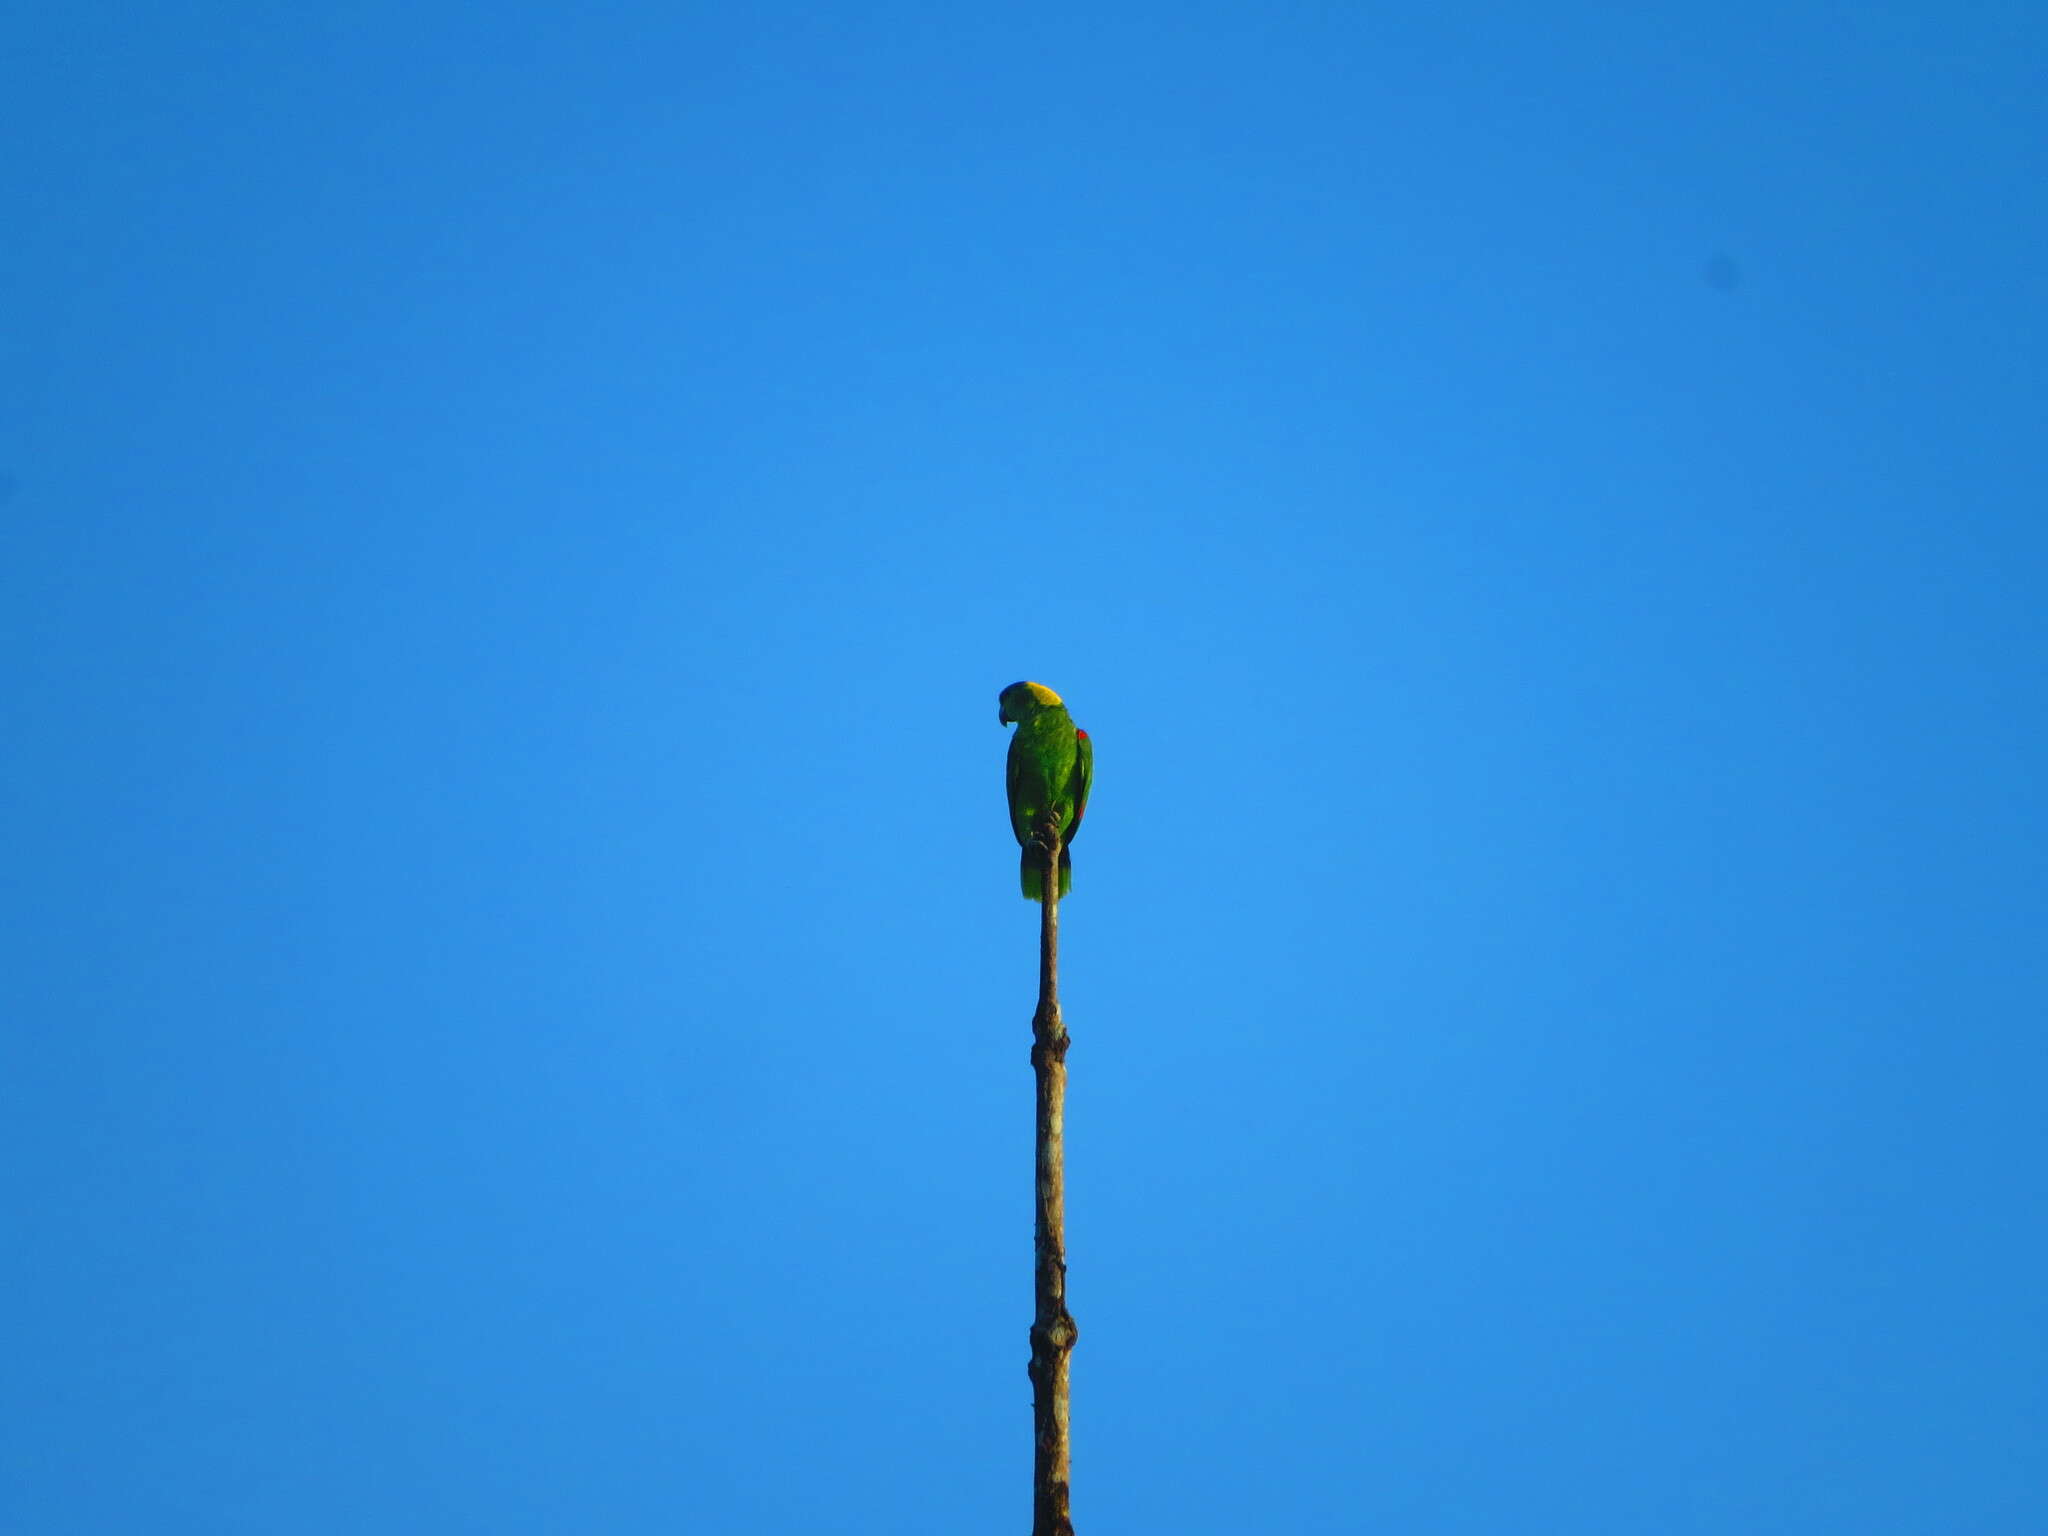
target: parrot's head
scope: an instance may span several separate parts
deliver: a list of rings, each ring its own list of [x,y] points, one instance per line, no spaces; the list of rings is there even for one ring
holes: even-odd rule
[[[1041,684],[1026,681],[1015,683],[1002,690],[999,696],[999,724],[1028,721],[1044,709],[1061,706],[1064,702],[1057,693]]]

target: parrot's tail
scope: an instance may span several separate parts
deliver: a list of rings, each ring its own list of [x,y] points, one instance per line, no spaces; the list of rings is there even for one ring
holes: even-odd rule
[[[1027,845],[1021,850],[1020,867],[1020,881],[1023,897],[1034,902],[1043,902],[1044,855],[1036,845]],[[1063,844],[1060,856],[1060,878],[1059,895],[1063,898],[1070,894],[1072,885],[1071,853]]]

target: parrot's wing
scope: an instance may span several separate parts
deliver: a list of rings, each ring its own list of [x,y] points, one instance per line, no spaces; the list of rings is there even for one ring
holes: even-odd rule
[[[1086,808],[1092,782],[1093,760],[1092,742],[1087,733],[1076,728],[1076,759],[1073,782],[1074,794],[1074,809],[1071,824],[1063,830],[1063,843],[1070,843],[1079,830]]]
[[[1024,728],[1020,726],[1012,736],[1006,763],[1006,796],[1014,834],[1021,845],[1029,842],[1033,832],[1023,823],[1019,806],[1019,782],[1022,770],[1020,746]]]

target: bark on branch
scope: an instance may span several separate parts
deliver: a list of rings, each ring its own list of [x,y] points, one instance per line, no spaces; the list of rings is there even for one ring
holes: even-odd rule
[[[1034,1390],[1034,1492],[1032,1536],[1074,1536],[1069,1507],[1069,1356],[1079,1332],[1066,1306],[1064,1218],[1064,1125],[1065,1059],[1069,1041],[1060,1013],[1057,986],[1058,911],[1061,831],[1056,819],[1048,818],[1035,838],[1046,857],[1041,916],[1039,1000],[1033,1023],[1032,1061],[1036,1077],[1035,1305],[1029,1371]]]

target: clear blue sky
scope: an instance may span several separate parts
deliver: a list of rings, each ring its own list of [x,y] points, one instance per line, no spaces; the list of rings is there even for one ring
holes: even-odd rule
[[[995,694],[1021,677],[1061,689],[1098,746],[1098,785],[1066,914],[1076,1512],[1083,1533],[2035,1536],[2048,1527],[2048,816],[2048,15],[2038,3],[1682,6],[165,4],[19,6],[0,54],[0,708],[0,1224],[0,1529],[23,1536],[1022,1532],[1027,1525],[1032,910],[1016,897]]]

